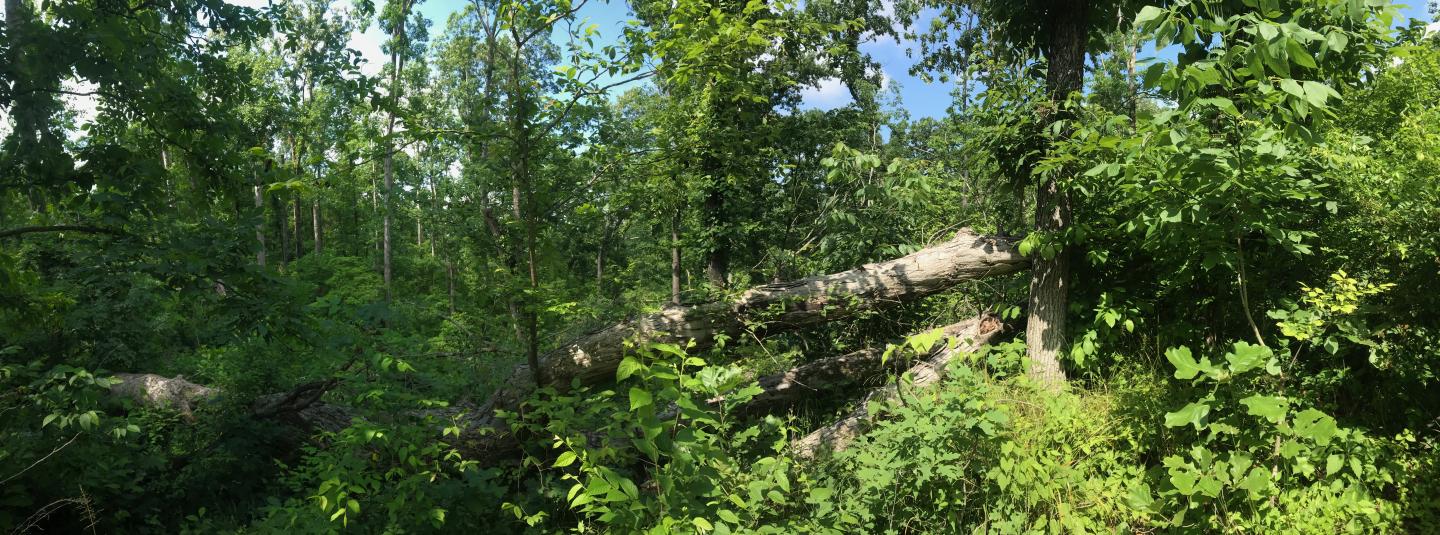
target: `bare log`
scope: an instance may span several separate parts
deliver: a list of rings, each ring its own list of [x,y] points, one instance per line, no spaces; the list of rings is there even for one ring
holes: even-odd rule
[[[319,398],[339,382],[332,380],[304,384],[290,391],[258,397],[251,409],[251,415],[257,418],[278,418],[300,427],[328,431],[337,431],[351,424],[351,411],[347,408],[320,402]],[[193,420],[192,409],[221,395],[220,389],[190,382],[182,375],[170,378],[155,374],[120,373],[115,375],[118,382],[110,386],[111,396],[130,400],[140,406],[151,408],[166,408],[176,410],[188,420]]]
[[[540,360],[547,385],[565,389],[577,378],[581,384],[596,384],[611,380],[625,353],[625,340],[684,344],[693,341],[697,350],[709,349],[720,335],[735,337],[743,333],[748,322],[760,322],[765,333],[789,331],[847,317],[856,312],[877,309],[939,293],[963,281],[1020,271],[1026,268],[1030,260],[1020,255],[1012,239],[980,236],[964,228],[947,241],[897,259],[864,265],[853,270],[751,288],[732,301],[685,306],[670,306],[659,312],[615,325],[577,339],[545,354]],[[477,423],[490,428],[477,443],[483,449],[512,450],[515,440],[494,413],[498,410],[515,411],[535,387],[529,367],[522,364],[482,407]]]
[[[799,457],[812,458],[822,453],[837,452],[845,449],[869,428],[874,416],[869,410],[871,403],[897,400],[901,394],[898,384],[892,383],[873,391],[862,400],[856,409],[831,425],[820,428],[797,440],[792,446]],[[981,318],[975,334],[957,333],[958,343],[953,346],[947,344],[932,356],[919,362],[906,371],[909,389],[923,389],[939,382],[944,376],[950,362],[955,356],[972,352],[994,340],[1003,330],[1003,324],[992,315]]]

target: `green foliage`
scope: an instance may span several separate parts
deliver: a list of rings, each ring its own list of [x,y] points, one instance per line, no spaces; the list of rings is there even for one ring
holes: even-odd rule
[[[505,507],[531,525],[546,523],[558,529],[564,526],[578,532],[601,531],[665,533],[779,532],[790,511],[823,502],[828,489],[814,487],[805,479],[790,479],[798,467],[786,453],[790,426],[772,415],[747,426],[727,414],[761,391],[735,367],[708,365],[704,360],[668,343],[638,347],[619,366],[615,390],[595,391],[580,389],[564,395],[544,390],[522,417],[512,420],[512,428],[527,435],[552,437],[548,451],[527,454],[525,464],[542,468],[542,493],[570,512],[530,510],[512,502]],[[574,514],[573,523],[564,518]]]
[[[1433,532],[1440,530],[1440,363],[1440,256],[1440,39],[1381,0],[1228,0],[1088,3],[1084,14],[1086,86],[1058,111],[1045,90],[1054,2],[817,0],[801,2],[693,0],[631,2],[636,20],[614,29],[586,23],[581,1],[471,2],[434,26],[415,1],[286,0],[255,10],[215,0],[8,0],[0,40],[0,531],[141,533],[356,532],[798,533]],[[1072,383],[1056,392],[1028,385],[1022,328],[1027,274],[990,278],[878,310],[864,296],[835,291],[821,306],[858,313],[780,335],[766,329],[803,301],[752,312],[705,354],[672,343],[632,346],[612,379],[543,388],[508,419],[519,463],[479,450],[487,400],[529,356],[555,364],[548,350],[622,320],[711,299],[741,299],[750,284],[783,283],[911,253],[964,227],[1018,238],[1021,253],[1044,259],[1073,254],[1066,355]],[[863,389],[806,398],[779,413],[757,416],[738,409],[796,365],[877,347],[881,369],[898,370],[943,342],[933,326],[995,310],[1008,325],[991,346],[956,360],[945,379],[925,389],[889,376],[870,383],[898,388],[900,400],[870,405],[867,434],[823,459],[795,458],[791,441],[865,401]],[[916,44],[914,75],[951,84],[953,102],[943,116],[912,119],[875,46],[891,36]],[[119,372],[177,377],[209,393],[181,404],[114,390]],[[1065,232],[1032,232],[1036,183],[1054,179],[1073,202],[1074,221]],[[387,36],[379,72],[364,68],[350,41],[373,24]],[[806,106],[805,87],[840,87],[854,102],[827,111]],[[308,406],[267,414],[277,398]]]
[[[1174,378],[1190,381],[1203,396],[1164,416],[1165,426],[1182,428],[1180,437],[1193,437],[1152,469],[1147,481],[1132,487],[1128,504],[1149,516],[1156,525],[1176,528],[1222,526],[1235,530],[1321,533],[1386,531],[1397,526],[1397,507],[1383,498],[1397,482],[1383,453],[1386,444],[1359,430],[1339,426],[1333,417],[1282,391],[1281,362],[1268,347],[1238,341],[1224,356],[1224,363],[1212,362],[1208,356],[1197,360],[1187,346],[1168,349],[1165,356],[1175,368]]]

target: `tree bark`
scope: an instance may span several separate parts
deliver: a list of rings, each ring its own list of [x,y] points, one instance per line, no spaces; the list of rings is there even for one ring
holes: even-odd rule
[[[314,253],[318,254],[322,252],[323,248],[322,242],[323,236],[323,227],[322,212],[319,200],[317,199],[312,202],[313,251]]]
[[[279,195],[271,195],[270,198],[272,206],[272,211],[275,215],[274,226],[279,239],[279,265],[282,270],[285,269],[289,255],[288,223],[287,218],[286,211]]]
[[[895,260],[865,265],[849,271],[751,288],[732,301],[669,307],[657,313],[616,324],[573,341],[545,354],[537,363],[545,370],[543,385],[566,389],[576,379],[582,384],[597,384],[613,379],[618,364],[626,353],[626,340],[684,344],[694,340],[692,350],[702,351],[712,346],[720,335],[735,337],[746,332],[747,320],[763,323],[761,335],[783,332],[844,318],[858,311],[879,309],[938,293],[963,281],[1016,272],[1026,268],[1030,261],[1018,254],[1009,238],[979,236],[964,228],[950,240]],[[484,405],[476,421],[495,430],[482,448],[506,449],[514,439],[494,414],[495,410],[515,411],[535,386],[529,363],[518,368]]]
[[[608,242],[612,231],[607,218],[602,218],[603,229],[599,241],[595,264],[595,284],[597,297],[603,297],[604,291],[605,262]]]
[[[456,310],[455,303],[456,290],[455,281],[455,268],[453,263],[447,258],[446,262],[447,284],[448,306],[449,313],[453,316]]]
[[[706,194],[703,206],[706,222],[712,237],[705,254],[707,280],[714,288],[727,288],[729,261],[728,225],[726,224],[724,211],[725,201],[721,184],[712,184]],[[711,177],[712,182],[723,180],[725,177]]]
[[[680,210],[676,209],[671,221],[670,231],[671,245],[671,304],[676,305],[681,305],[681,280],[682,262],[679,235],[680,217]]]
[[[538,341],[538,322],[536,304],[539,289],[536,254],[536,218],[531,170],[532,139],[529,122],[531,118],[531,102],[522,68],[525,60],[524,54],[526,43],[521,37],[518,27],[512,27],[510,33],[515,44],[510,62],[509,98],[511,139],[514,144],[514,153],[512,157],[512,200],[515,219],[522,225],[528,280],[531,292],[526,296],[520,311],[525,334],[524,340],[527,362],[535,385],[545,385],[547,369],[539,364]]]
[[[394,186],[393,162],[395,150],[393,139],[396,121],[393,109],[388,111],[384,146],[385,152],[383,167],[384,195],[383,233],[382,240],[382,272],[385,302],[388,306],[392,300],[392,239],[391,235],[392,213],[392,204],[391,199]],[[392,34],[391,55],[391,78],[389,90],[392,108],[399,106],[401,88],[400,75],[404,67],[405,58],[399,51],[405,47],[405,27],[411,2],[402,2],[401,9]]]
[[[303,255],[304,249],[304,245],[303,241],[304,233],[302,228],[304,219],[302,212],[302,203],[298,192],[293,195],[292,202],[294,226],[295,246],[294,256],[297,260]]]
[[[259,216],[255,226],[255,234],[258,244],[258,249],[256,255],[257,265],[262,268],[266,266],[266,257],[267,253],[266,246],[265,235],[263,226],[265,213],[264,204],[264,198],[261,179],[259,171],[252,168],[252,172],[254,200],[254,204]],[[274,161],[267,159],[265,166],[265,172],[268,174]]]
[[[903,390],[920,390],[938,383],[946,373],[950,362],[955,356],[978,350],[982,346],[991,343],[1003,330],[1003,325],[997,317],[984,316],[973,320],[946,328],[946,339],[932,355],[909,368],[905,373],[907,380],[903,389],[899,382],[889,384],[872,392],[859,402],[856,409],[834,423],[818,429],[795,441],[791,446],[801,458],[813,458],[819,455],[844,450],[868,429],[876,416],[869,411],[871,403],[900,400]],[[952,347],[948,345],[948,339],[956,339],[956,345]]]
[[[1026,340],[1031,375],[1040,385],[1053,389],[1062,387],[1067,379],[1058,357],[1065,340],[1070,264],[1069,248],[1063,246],[1048,259],[1043,254],[1036,256],[1031,272]],[[1052,120],[1067,120],[1074,115],[1063,106],[1070,94],[1080,90],[1083,80],[1087,32],[1088,0],[1069,0],[1053,4],[1049,13],[1049,41],[1046,50],[1048,65],[1046,85],[1054,115]],[[1060,188],[1058,174],[1067,171],[1061,170],[1046,175],[1036,192],[1036,230],[1053,239],[1064,240],[1063,233],[1072,225],[1071,203],[1068,193]]]

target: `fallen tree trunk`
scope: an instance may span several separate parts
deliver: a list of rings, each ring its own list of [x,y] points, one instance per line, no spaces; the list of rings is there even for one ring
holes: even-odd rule
[[[964,228],[950,240],[895,260],[865,265],[853,270],[751,288],[732,301],[668,307],[660,312],[615,325],[580,338],[547,353],[540,361],[548,385],[563,388],[578,380],[582,384],[597,384],[612,380],[629,341],[686,344],[693,341],[693,351],[712,347],[720,335],[735,337],[757,322],[764,334],[782,332],[840,319],[859,311],[878,309],[940,292],[964,281],[1024,270],[1028,264],[1008,238],[979,236]],[[487,402],[474,411],[458,407],[433,410],[415,416],[434,416],[451,420],[463,429],[457,446],[487,465],[517,452],[519,444],[497,411],[516,412],[535,386],[529,366],[521,364]],[[814,362],[779,377],[761,379],[767,391],[751,410],[788,403],[808,393],[800,386],[825,384],[830,392],[884,373],[879,361],[884,350],[866,350]],[[326,389],[301,387],[291,392],[261,397],[251,411],[258,417],[279,417],[304,426],[333,431],[350,424],[351,410],[318,401]],[[215,396],[215,390],[177,378],[170,379],[150,374],[121,374],[122,383],[111,389],[114,393],[156,405],[172,405],[186,413],[197,400]],[[964,322],[950,327],[965,332]],[[984,330],[984,321],[975,324],[973,328]],[[977,332],[975,340],[986,336]]]
[[[900,386],[895,382],[873,391],[861,401],[856,409],[834,423],[816,430],[797,440],[792,446],[800,457],[813,458],[823,453],[831,453],[844,450],[869,428],[874,416],[869,409],[872,403],[878,402],[882,403],[897,400],[901,394]],[[955,346],[946,344],[931,356],[919,362],[906,371],[908,378],[907,389],[922,389],[939,382],[945,375],[948,365],[955,356],[972,352],[996,339],[1003,330],[1003,324],[994,316],[987,316],[979,320],[975,335],[969,336],[961,333]]]
[[[332,380],[303,384],[288,392],[267,395],[257,398],[251,408],[251,415],[257,418],[277,418],[302,428],[326,431],[337,431],[351,425],[352,411],[348,408],[320,402],[319,398],[339,381]],[[193,420],[192,410],[200,404],[212,400],[222,393],[219,389],[190,382],[182,376],[169,378],[155,374],[120,373],[115,375],[117,382],[110,386],[111,396],[130,400],[138,405],[150,408],[167,408],[176,410],[188,420]]]
[[[964,281],[1025,270],[1030,260],[1020,255],[1012,239],[981,236],[963,228],[950,240],[897,259],[864,265],[853,270],[751,288],[732,301],[668,307],[660,312],[614,325],[577,339],[545,354],[539,361],[547,385],[565,389],[576,379],[582,384],[597,384],[612,380],[626,350],[625,341],[693,344],[694,351],[712,347],[720,335],[735,337],[745,332],[748,323],[759,323],[764,333],[785,332],[847,317],[858,311],[878,309],[938,293]],[[535,386],[531,369],[521,364],[483,406],[473,424],[490,430],[476,430],[478,449],[499,452],[515,449],[514,439],[495,411],[516,411]]]

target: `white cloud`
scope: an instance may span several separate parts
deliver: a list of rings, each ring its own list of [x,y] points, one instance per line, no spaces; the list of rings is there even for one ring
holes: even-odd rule
[[[352,34],[351,41],[349,46],[360,53],[364,61],[361,66],[361,72],[368,76],[376,76],[388,61],[388,57],[384,54],[382,46],[387,37],[380,29],[377,24],[371,24],[365,32],[356,32]]]
[[[847,89],[840,79],[832,77],[822,79],[814,86],[803,87],[800,92],[804,107],[825,110],[835,109],[849,104],[852,100]]]

